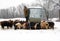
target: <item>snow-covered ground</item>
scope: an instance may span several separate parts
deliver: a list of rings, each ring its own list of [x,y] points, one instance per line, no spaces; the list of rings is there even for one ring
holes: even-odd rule
[[[7,21],[11,20],[16,21],[14,20],[26,21],[26,18],[12,18],[8,19],[0,19],[0,23],[2,21]]]
[[[60,22],[55,22],[54,20],[55,26],[54,25],[55,29],[53,31],[52,29],[46,30],[41,30],[43,29],[39,30],[18,30],[10,29],[0,30],[0,41],[60,41]]]

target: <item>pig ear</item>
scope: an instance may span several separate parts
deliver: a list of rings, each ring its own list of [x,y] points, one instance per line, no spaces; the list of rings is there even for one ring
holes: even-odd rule
[[[11,21],[11,19],[8,20]]]
[[[43,20],[40,21],[43,22]]]
[[[1,21],[0,24],[1,26]]]

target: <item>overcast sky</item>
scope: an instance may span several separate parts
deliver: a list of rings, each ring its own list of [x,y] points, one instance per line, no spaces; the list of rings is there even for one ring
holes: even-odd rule
[[[35,1],[36,0],[0,0],[0,9],[5,8],[11,7],[12,6],[16,6],[22,3],[29,4]]]

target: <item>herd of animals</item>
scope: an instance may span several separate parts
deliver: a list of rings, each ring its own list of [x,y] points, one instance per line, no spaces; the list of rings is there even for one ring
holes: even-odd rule
[[[40,29],[54,29],[54,22],[48,22],[44,20],[42,20],[39,22],[32,22],[28,21],[29,19],[29,10],[25,5],[24,7],[24,13],[26,20],[27,21],[14,20],[16,21],[11,20],[5,21],[1,21],[0,24],[2,29],[5,29],[5,26],[7,26],[7,29],[13,28],[13,25],[15,30],[18,29],[33,29],[31,30]]]
[[[0,24],[2,29],[5,29],[5,26],[7,26],[7,29],[13,28],[13,25],[15,30],[18,29],[28,29],[26,30],[30,29],[34,30],[39,29],[54,29],[54,22],[48,22],[43,20],[39,22],[41,23],[31,22],[27,21],[29,22],[24,21],[14,20],[16,21],[10,20],[6,21],[1,21]]]
[[[54,22],[48,22],[44,20],[42,20],[39,22],[31,22],[27,20],[29,20],[28,15],[29,17],[29,10],[25,5],[24,8],[24,16],[25,14],[26,21],[15,20],[13,21],[14,20],[2,21],[0,23],[2,29],[5,29],[5,26],[7,26],[7,29],[13,28],[13,25],[15,30],[18,29],[28,29],[26,30],[30,29],[34,30],[39,29],[54,29]]]

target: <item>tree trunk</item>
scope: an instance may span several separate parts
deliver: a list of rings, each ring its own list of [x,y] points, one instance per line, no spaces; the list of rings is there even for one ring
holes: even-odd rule
[[[59,21],[60,19],[60,8],[59,10]],[[59,8],[60,6],[60,0],[59,1]]]
[[[59,21],[60,19],[60,8],[59,10]]]

